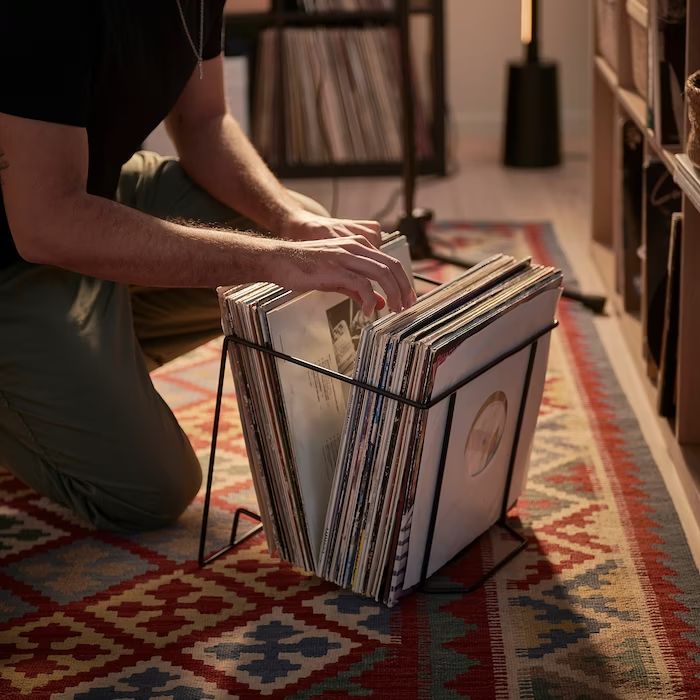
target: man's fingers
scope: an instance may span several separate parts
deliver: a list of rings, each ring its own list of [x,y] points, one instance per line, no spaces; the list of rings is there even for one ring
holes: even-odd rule
[[[394,258],[388,256],[390,261],[389,266],[396,278],[400,288],[402,303],[405,308],[412,306],[418,300],[414,290],[410,279],[401,262]]]
[[[397,312],[412,305],[417,300],[409,277],[399,261],[375,248],[364,234],[356,234],[326,240],[306,241],[295,246],[307,250],[315,262],[302,286],[312,289],[336,290],[358,299],[366,315],[370,315],[377,306],[381,309],[384,305],[384,298],[372,288],[372,282],[376,283],[386,296],[386,301],[390,309]]]
[[[376,310],[380,310],[384,308],[386,305],[386,301],[384,297],[378,292],[375,290],[373,290],[375,298],[376,304]]]
[[[339,289],[333,290],[352,298],[360,307],[364,306],[362,298],[358,293],[353,290],[341,288],[337,288]],[[378,292],[374,291],[375,301],[375,311],[378,311],[382,309],[386,306],[386,301]]]
[[[378,283],[385,293],[387,302],[390,309],[397,312],[401,310],[404,306],[401,289],[391,269],[385,264],[367,257],[349,255],[344,263],[347,268],[365,277]]]
[[[340,239],[342,247],[347,247],[347,244],[353,243],[358,243],[367,248],[371,249],[375,249],[375,248],[370,241],[367,236],[363,234],[358,234],[356,233],[349,236],[344,239]]]
[[[361,225],[370,229],[375,232],[380,233],[381,231],[381,226],[379,222],[371,220],[354,220],[354,223]]]
[[[346,250],[354,255],[371,259],[379,263],[390,271],[399,289],[400,307],[410,307],[416,300],[416,296],[411,283],[401,263],[394,258],[380,251],[373,248],[362,247],[356,242],[347,241],[347,245],[343,246]]]
[[[375,228],[368,225],[368,222],[361,222],[354,221],[346,223],[346,228],[350,229],[353,233],[358,233],[366,237],[373,246],[378,248],[381,244],[381,235],[379,227]]]
[[[383,299],[374,290],[371,284],[367,278],[348,269],[346,269],[341,275],[338,281],[341,287],[349,292],[349,296],[353,296],[362,306],[364,316],[371,316],[374,312],[376,308],[382,308],[383,304]]]

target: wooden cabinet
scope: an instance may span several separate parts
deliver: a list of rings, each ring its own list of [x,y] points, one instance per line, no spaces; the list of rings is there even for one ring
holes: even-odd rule
[[[654,107],[660,100],[653,73],[656,60],[654,32],[658,24],[659,0],[647,0],[650,29],[647,34],[649,80],[646,98],[639,94],[639,65],[635,77],[632,32],[640,28],[632,26],[626,3],[604,0],[592,4],[595,24],[593,62],[592,207],[591,250],[611,297],[610,311],[619,317],[621,328],[642,376],[648,399],[656,407],[660,381],[648,335],[659,332],[653,295],[660,265],[666,265],[669,232],[662,227],[664,217],[681,210],[680,259],[678,266],[677,343],[672,379],[676,412],[658,420],[681,483],[688,494],[696,519],[700,523],[700,172],[688,166],[683,154],[688,132],[687,113],[682,119],[683,136],[677,145],[662,144]],[[700,69],[700,0],[686,0],[684,81],[689,74]],[[631,124],[635,125],[642,150],[642,180],[629,176],[625,140]],[[629,218],[635,218],[632,206],[641,207],[637,218],[641,223],[639,251],[630,249]],[[642,181],[642,194],[636,201],[625,188]],[[637,283],[641,300],[636,305],[629,301]],[[659,217],[654,209],[661,200],[666,208]],[[607,27],[597,24],[602,18]],[[611,41],[610,31],[617,33]]]

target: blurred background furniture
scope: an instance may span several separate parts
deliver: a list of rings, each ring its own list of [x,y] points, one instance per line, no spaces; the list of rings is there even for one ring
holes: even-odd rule
[[[687,108],[682,99],[686,76],[700,68],[700,0],[595,0],[595,47],[593,59],[592,160],[592,253],[608,289],[613,306],[641,375],[647,398],[660,411],[659,425],[696,519],[700,521],[700,301],[700,175],[682,151],[688,134]]]

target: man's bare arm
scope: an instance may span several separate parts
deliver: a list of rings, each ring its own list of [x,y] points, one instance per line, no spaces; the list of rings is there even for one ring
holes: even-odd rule
[[[296,290],[319,289],[340,291],[359,300],[368,309],[378,302],[368,280],[377,280],[385,291],[390,308],[397,309],[411,303],[410,291],[393,261],[358,238],[301,244],[249,236],[242,233],[185,226],[161,220],[86,192],[88,153],[87,135],[84,129],[0,114],[0,152],[4,153],[5,167],[0,174],[5,209],[17,250],[28,261],[56,266],[105,279],[150,286],[201,287],[256,281],[274,281]]]
[[[265,277],[265,265],[274,242],[205,229],[199,229],[159,220],[103,198],[89,195],[86,191],[88,152],[87,139],[83,129],[0,115],[0,138],[6,166],[2,173],[2,185],[6,211],[11,230],[20,254],[29,261],[58,266],[105,279],[158,286],[215,286],[228,280],[251,281]]]
[[[379,243],[379,224],[374,221],[358,221],[320,216],[304,211],[272,174],[232,116],[228,113],[223,86],[223,58],[219,56],[205,63],[203,80],[197,74],[192,76],[166,121],[166,126],[176,145],[182,166],[200,186],[219,200],[247,216],[261,226],[277,235],[306,239],[358,234],[366,236],[375,245]]]

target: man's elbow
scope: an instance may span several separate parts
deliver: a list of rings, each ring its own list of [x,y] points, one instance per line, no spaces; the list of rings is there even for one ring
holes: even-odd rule
[[[21,208],[8,206],[6,212],[10,230],[19,256],[29,263],[66,267],[70,267],[72,246],[71,241],[77,224],[76,213],[83,204],[74,197],[52,197],[50,203],[46,201],[33,208],[26,206]]]
[[[52,252],[49,245],[39,236],[33,235],[27,235],[13,231],[13,237],[16,248],[20,257],[27,262],[37,264],[54,265]]]
[[[61,238],[61,232],[55,223],[41,223],[37,222],[32,225],[11,225],[11,231],[15,246],[19,255],[24,261],[35,264],[50,265],[60,267],[66,267],[69,263],[64,246],[59,245]]]

